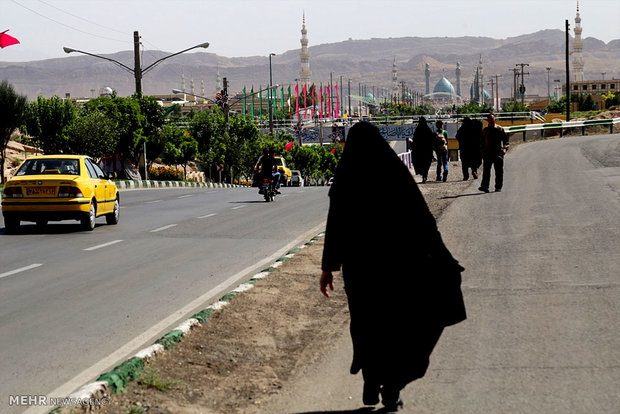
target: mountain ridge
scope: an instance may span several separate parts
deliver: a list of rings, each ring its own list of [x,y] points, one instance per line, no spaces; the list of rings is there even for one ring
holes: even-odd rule
[[[429,62],[431,71],[431,87],[444,76],[456,86],[455,71],[457,60],[461,65],[461,91],[468,91],[473,79],[474,69],[482,55],[485,79],[498,75],[500,97],[510,96],[513,83],[513,69],[517,63],[527,63],[525,82],[529,94],[547,95],[548,74],[552,88],[555,79],[565,82],[565,34],[562,30],[548,29],[533,33],[501,39],[486,37],[413,37],[353,39],[310,46],[310,65],[313,83],[326,85],[332,79],[346,90],[351,79],[351,94],[356,94],[361,84],[378,96],[392,89],[392,63],[396,61],[399,84],[402,80],[408,89],[423,93],[425,88],[424,65]],[[0,78],[8,80],[18,92],[34,100],[38,95],[51,96],[92,97],[107,85],[123,96],[131,95],[135,87],[133,75],[111,62],[83,55],[26,62],[0,62]],[[267,56],[227,57],[206,52],[196,52],[172,57],[154,68],[143,76],[143,92],[149,95],[170,94],[172,89],[181,87],[181,76],[185,77],[186,90],[190,91],[190,82],[194,80],[194,92],[202,95],[202,81],[206,97],[215,96],[217,74],[228,79],[231,94],[253,86],[267,85],[269,81],[269,64]],[[607,43],[588,36],[584,41],[585,79],[600,79],[603,72],[607,79],[620,77],[620,38]],[[299,49],[286,51],[272,58],[273,84],[294,84],[299,75]],[[131,67],[133,63],[133,51],[122,51],[102,56],[122,62]],[[161,57],[168,56],[168,52],[147,50],[142,53],[143,66],[147,66]],[[549,75],[546,66],[552,68]]]

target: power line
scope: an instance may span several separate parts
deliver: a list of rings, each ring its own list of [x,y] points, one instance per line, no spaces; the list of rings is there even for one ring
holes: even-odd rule
[[[61,12],[69,15],[84,21],[88,23],[93,24],[106,29],[125,35],[128,33],[109,27],[105,26],[93,21],[86,19],[82,17],[66,11],[54,5],[42,0],[37,0],[40,2]]]
[[[118,42],[127,43],[127,41],[123,41],[118,39],[111,38],[91,33],[85,31],[71,26],[49,17],[30,8],[20,3],[15,0],[10,0],[14,3],[23,8],[28,10],[37,15],[53,22],[60,25],[87,35],[100,38],[107,40]]]

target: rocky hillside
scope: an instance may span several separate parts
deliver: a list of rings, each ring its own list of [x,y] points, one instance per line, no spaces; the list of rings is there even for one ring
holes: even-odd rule
[[[547,95],[547,67],[551,67],[550,79],[564,80],[565,62],[564,32],[560,30],[545,30],[534,33],[505,39],[495,39],[487,37],[433,38],[414,37],[356,40],[310,46],[312,78],[314,82],[326,84],[332,72],[334,81],[342,80],[345,91],[350,78],[352,93],[357,93],[359,84],[367,85],[368,90],[391,87],[392,63],[396,59],[399,81],[405,81],[408,88],[423,92],[425,88],[424,65],[429,62],[431,70],[431,88],[443,75],[456,86],[455,73],[456,62],[460,61],[462,70],[461,85],[463,91],[469,90],[475,67],[482,54],[485,78],[498,73],[500,96],[509,96],[513,83],[512,70],[517,63],[529,63],[525,80],[528,93]],[[1,79],[9,79],[17,91],[33,99],[40,94],[45,96],[69,94],[73,97],[93,97],[104,87],[110,86],[123,96],[131,94],[134,89],[133,75],[110,62],[82,55],[64,58],[18,63],[0,62]],[[218,69],[221,77],[228,77],[232,94],[240,91],[245,87],[267,85],[269,78],[269,65],[267,56],[240,57],[232,58],[200,52],[173,57],[147,73],[142,81],[145,94],[169,94],[173,88],[180,88],[182,73],[186,80],[186,90],[190,91],[190,80],[194,80],[194,92],[200,94],[203,81],[206,96],[214,96]],[[585,79],[601,79],[601,73],[606,72],[606,79],[620,78],[620,39],[606,43],[589,36],[584,43]],[[274,83],[285,84],[294,83],[299,74],[299,49],[279,54],[272,61]],[[133,62],[133,51],[126,51],[106,56],[131,66]],[[143,67],[168,54],[156,51],[144,51],[143,56]]]

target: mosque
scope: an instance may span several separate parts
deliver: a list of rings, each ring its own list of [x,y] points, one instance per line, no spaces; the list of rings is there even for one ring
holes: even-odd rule
[[[469,90],[469,100],[464,97],[461,90],[461,69],[460,62],[456,63],[455,75],[456,81],[456,89],[450,81],[444,76],[437,82],[433,88],[431,93],[430,86],[431,68],[428,62],[425,67],[425,91],[424,98],[433,104],[438,105],[450,105],[461,104],[467,100],[482,103],[491,99],[489,93],[482,87],[483,83],[483,70],[482,59],[481,57],[479,63],[475,70],[473,80]]]

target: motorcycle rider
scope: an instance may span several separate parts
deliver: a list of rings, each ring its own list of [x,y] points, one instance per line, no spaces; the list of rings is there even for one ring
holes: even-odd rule
[[[265,178],[274,180],[274,185],[276,194],[281,194],[279,190],[280,185],[279,184],[281,174],[277,171],[277,167],[276,162],[274,157],[275,153],[274,149],[269,149],[265,148],[262,155],[259,158],[258,163],[260,170],[260,176],[259,176],[261,180]],[[262,193],[262,189],[259,184],[259,193]]]

